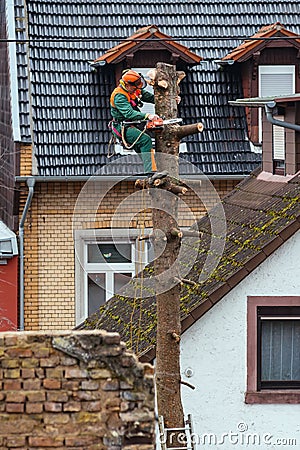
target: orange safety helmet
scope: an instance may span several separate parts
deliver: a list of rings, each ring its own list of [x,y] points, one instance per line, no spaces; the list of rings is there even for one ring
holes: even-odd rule
[[[122,80],[126,83],[140,89],[146,87],[146,82],[142,75],[142,74],[136,72],[128,69],[128,70],[123,71]]]

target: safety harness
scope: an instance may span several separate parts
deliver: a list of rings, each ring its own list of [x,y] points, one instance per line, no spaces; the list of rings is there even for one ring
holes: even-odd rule
[[[110,152],[110,146],[116,142],[116,136],[119,138],[123,146],[128,150],[132,149],[136,144],[147,129],[146,125],[139,135],[135,141],[131,144],[126,143],[125,134],[126,126],[134,126],[132,125],[126,125],[126,121],[121,123],[121,134],[113,124],[117,122],[113,120],[109,122],[109,127],[112,131],[114,133],[109,143],[108,153],[107,157],[110,158],[114,154]],[[125,95],[126,98],[133,108],[137,108],[139,106],[141,91],[140,89],[136,89],[134,93],[130,93],[124,88],[123,83],[121,79],[119,86],[115,88],[110,97],[110,102],[111,106],[115,108],[115,104],[114,100],[116,95],[119,94]]]

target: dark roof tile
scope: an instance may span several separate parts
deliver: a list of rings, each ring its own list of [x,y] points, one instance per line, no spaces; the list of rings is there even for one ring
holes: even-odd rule
[[[230,107],[227,101],[242,97],[241,82],[235,74],[222,71],[214,61],[223,57],[265,25],[279,21],[292,32],[300,33],[300,13],[298,0],[289,2],[268,0],[260,1],[255,0],[222,2],[207,0],[194,1],[178,0],[169,3],[153,1],[138,3],[128,0],[120,0],[110,3],[105,0],[95,0],[83,3],[78,0],[28,0],[26,4],[28,13],[28,27],[30,42],[30,65],[32,84],[32,112],[35,119],[39,119],[38,124],[34,123],[33,136],[40,175],[63,175],[67,171],[66,164],[70,164],[67,172],[85,175],[100,168],[90,164],[88,155],[93,154],[97,142],[97,151],[104,161],[110,136],[107,126],[110,116],[108,104],[109,95],[114,87],[112,67],[106,66],[97,73],[92,71],[88,63],[132,34],[143,25],[156,24],[160,30],[205,59],[204,63],[190,69],[182,83],[182,102],[179,108],[179,114],[187,124],[202,119],[206,127],[203,133],[188,140],[188,160],[207,174],[247,174],[260,164],[261,156],[252,152],[244,132],[246,123],[243,109]],[[30,139],[29,100],[26,82],[28,75],[27,51],[25,44],[17,44],[22,139],[27,143]],[[26,37],[24,4],[23,0],[15,0],[16,22],[16,38],[22,39]],[[86,161],[77,168],[73,163],[75,145],[83,145],[87,156]],[[51,128],[49,123],[61,121],[61,128]],[[70,130],[71,137],[66,137],[63,130]],[[207,163],[206,153],[213,156]],[[135,14],[127,14],[128,10],[133,10]]]

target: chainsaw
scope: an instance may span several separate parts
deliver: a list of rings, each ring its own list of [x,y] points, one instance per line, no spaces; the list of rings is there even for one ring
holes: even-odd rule
[[[176,124],[182,122],[182,118],[167,119],[157,118],[159,119],[148,120],[144,120],[128,122],[123,122],[123,126],[127,126],[139,124],[146,122],[146,129],[151,131],[155,131],[162,130],[165,124],[166,125],[171,125]]]

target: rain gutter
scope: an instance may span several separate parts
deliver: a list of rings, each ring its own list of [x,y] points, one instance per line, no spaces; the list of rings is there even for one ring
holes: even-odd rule
[[[273,117],[273,111],[276,106],[276,101],[271,101],[273,102],[268,102],[265,106],[266,117],[269,122],[274,125],[279,126],[286,128],[291,129],[295,131],[300,132],[300,125],[295,124],[284,121],[278,120]]]
[[[27,199],[25,205],[19,225],[19,253],[20,263],[19,294],[20,298],[19,309],[19,315],[20,319],[19,326],[19,330],[22,331],[24,330],[24,227],[28,211],[29,210],[34,193],[35,179],[34,177],[26,177],[26,180],[28,188],[29,189]]]
[[[76,182],[97,181],[133,181],[139,178],[143,178],[145,175],[133,176],[129,176],[123,175],[121,176],[102,175],[98,176],[19,176],[15,177],[15,182],[26,182],[30,178],[34,178],[36,182]],[[221,180],[243,180],[249,174],[225,175],[207,175],[199,173],[200,174],[181,175],[181,179],[202,180],[200,179]]]

